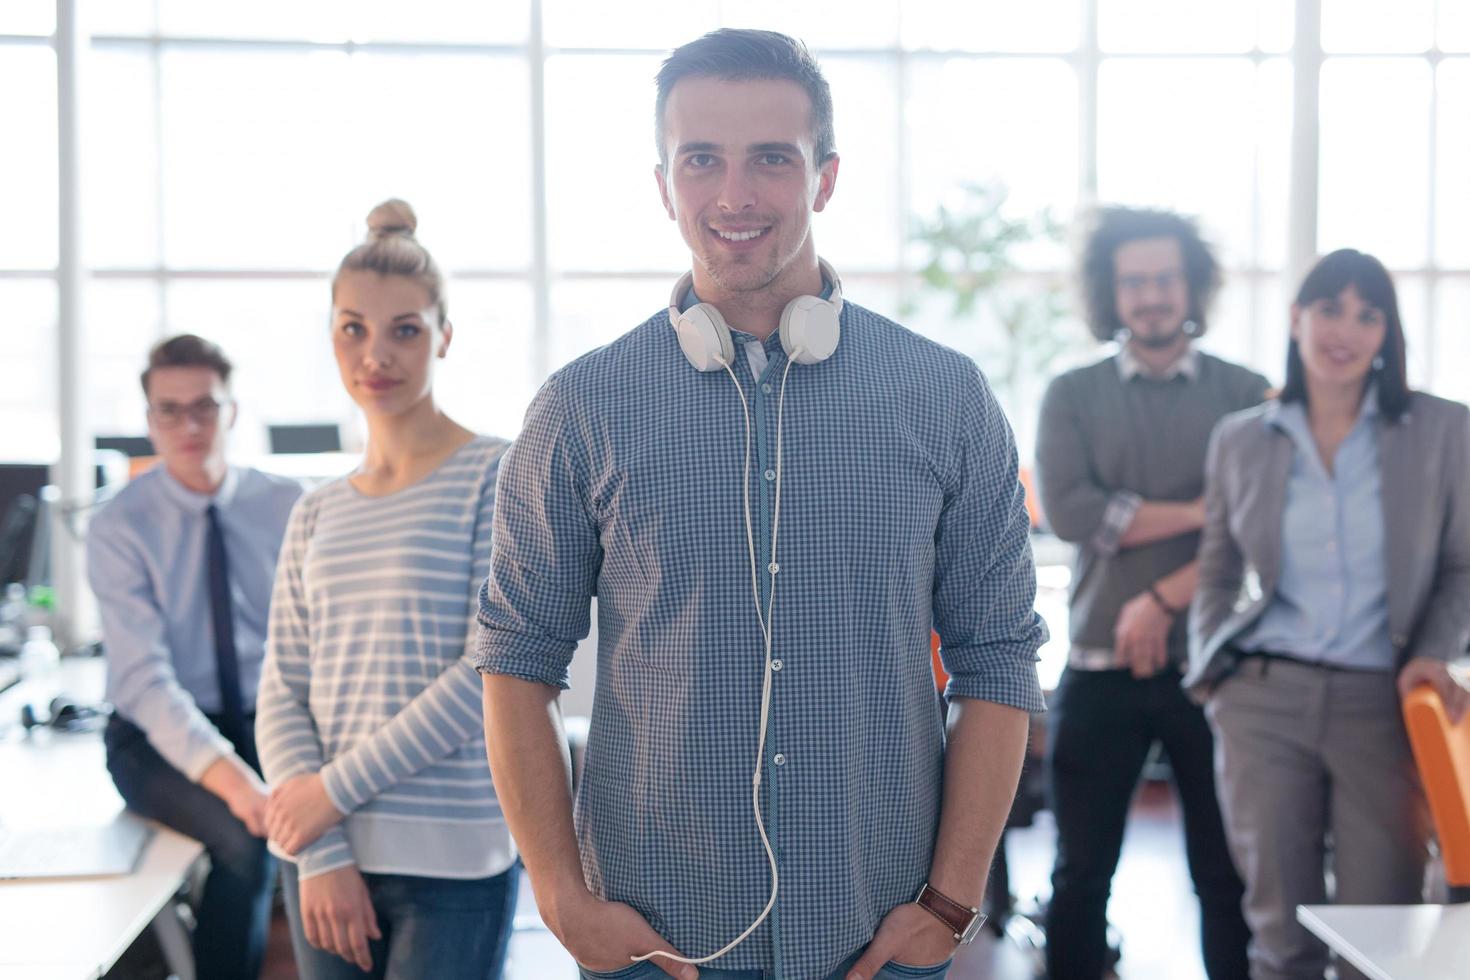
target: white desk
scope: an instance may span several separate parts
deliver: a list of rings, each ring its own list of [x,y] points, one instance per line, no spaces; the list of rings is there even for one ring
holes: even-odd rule
[[[1377,906],[1297,906],[1297,920],[1346,960],[1374,980],[1463,980],[1470,975],[1470,904],[1453,905]]]
[[[167,904],[204,850],[198,842],[158,825],[130,875],[86,878],[0,881],[0,976],[63,980],[101,977]],[[25,681],[0,696],[0,830],[100,825],[112,821],[124,807],[107,774],[102,739],[98,734],[64,734],[38,728],[27,735],[18,723],[21,704],[29,702],[44,710],[53,693]],[[73,699],[89,702],[101,697],[103,664],[95,660],[65,661],[55,687]],[[175,929],[173,953],[182,934]],[[169,947],[168,935],[159,935]]]

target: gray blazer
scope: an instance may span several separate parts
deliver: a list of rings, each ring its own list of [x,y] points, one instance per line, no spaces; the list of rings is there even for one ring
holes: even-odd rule
[[[1470,411],[1464,405],[1415,391],[1408,409],[1396,423],[1380,418],[1377,436],[1382,482],[1390,635],[1400,664],[1413,655],[1448,661],[1464,654],[1470,631]],[[1289,436],[1271,423],[1281,404],[1274,401],[1223,418],[1212,434],[1206,465],[1206,517],[1199,554],[1199,582],[1190,614],[1190,665],[1183,683],[1192,696],[1201,701],[1236,665],[1230,642],[1264,613],[1274,594],[1279,575],[1283,512],[1294,446]]]

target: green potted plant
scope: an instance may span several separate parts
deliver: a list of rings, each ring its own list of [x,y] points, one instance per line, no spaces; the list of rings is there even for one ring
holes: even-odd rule
[[[1029,431],[1035,407],[1022,403],[1027,390],[1056,371],[1054,363],[1086,346],[1080,332],[1060,328],[1066,313],[1065,290],[1055,276],[1024,272],[1018,262],[1019,251],[1061,244],[1062,228],[1047,210],[1027,217],[1013,217],[1006,207],[1008,192],[1002,184],[965,184],[958,205],[940,205],[930,217],[917,220],[911,241],[923,246],[923,263],[919,270],[921,293],[946,301],[951,320],[971,328],[953,331],[954,346],[976,359],[1014,425]]]

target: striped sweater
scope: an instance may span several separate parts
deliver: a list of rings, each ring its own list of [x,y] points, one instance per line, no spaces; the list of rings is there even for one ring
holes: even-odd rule
[[[293,509],[277,568],[263,675],[258,697],[256,736],[265,778],[276,785],[297,774],[320,771],[327,794],[347,818],[294,857],[303,879],[352,863],[365,872],[468,879],[498,874],[512,865],[516,855],[491,784],[483,736],[480,680],[471,662],[476,593],[487,574],[496,473],[506,442],[481,436],[463,446],[423,480],[387,496],[363,495],[344,477],[305,495]]]

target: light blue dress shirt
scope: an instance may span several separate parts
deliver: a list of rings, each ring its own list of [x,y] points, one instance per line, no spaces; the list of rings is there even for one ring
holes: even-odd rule
[[[133,480],[92,519],[87,536],[87,573],[99,605],[108,670],[107,697],[121,715],[142,729],[161,756],[190,779],[196,781],[216,758],[234,750],[205,715],[221,710],[208,585],[205,509],[212,503],[218,508],[227,553],[240,684],[245,710],[253,712],[264,652],[275,565],[291,509],[302,490],[296,482],[250,469],[231,467],[214,496],[189,491],[159,465]]]
[[[792,369],[785,397],[769,732],[762,764],[761,805],[781,878],[772,916],[712,969],[764,969],[789,980],[824,977],[869,941],[884,914],[913,898],[927,877],[938,824],[944,749],[942,714],[929,654],[930,627],[940,634],[951,695],[1041,710],[1035,659],[1047,630],[1033,610],[1035,582],[1015,446],[1007,421],[973,362],[848,301],[841,315],[841,342],[829,360]],[[665,311],[617,341],[574,362],[547,381],[528,411],[524,430],[501,466],[490,571],[480,608],[479,670],[564,688],[575,643],[589,631],[589,599],[598,596],[599,676],[575,813],[584,873],[595,893],[630,904],[687,956],[708,955],[747,929],[770,897],[770,873],[751,807],[764,658],[752,591],[742,491],[747,442],[741,402],[728,373],[694,371],[681,352]],[[758,566],[767,569],[776,514],[777,411],[786,356],[775,334],[764,342],[765,368],[755,376],[748,356],[731,365],[750,405],[753,433],[748,487]]]
[[[1328,473],[1311,433],[1304,403],[1283,404],[1272,422],[1290,437],[1295,449],[1289,474],[1283,515],[1280,575],[1274,598],[1255,625],[1236,644],[1243,650],[1277,653],[1341,668],[1391,672],[1396,661],[1388,624],[1386,567],[1377,432],[1379,412],[1376,386],[1365,393],[1358,421],[1336,452],[1333,471]]]

